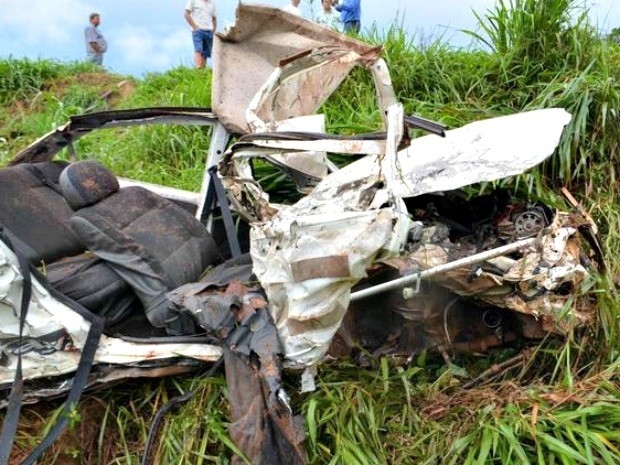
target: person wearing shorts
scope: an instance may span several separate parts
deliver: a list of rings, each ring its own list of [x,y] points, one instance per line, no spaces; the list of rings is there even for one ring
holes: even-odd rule
[[[213,42],[213,35],[216,29],[217,18],[215,0],[188,0],[185,8],[184,15],[185,19],[192,29],[192,36],[194,47],[194,63],[197,68],[204,68],[207,62],[207,59],[211,57]]]

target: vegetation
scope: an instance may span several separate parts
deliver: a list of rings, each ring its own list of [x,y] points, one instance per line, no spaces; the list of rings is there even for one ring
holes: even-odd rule
[[[473,120],[542,107],[565,107],[573,116],[556,154],[536,171],[502,182],[517,191],[560,205],[557,187],[567,185],[600,225],[610,270],[597,283],[600,317],[596,327],[572,336],[562,344],[544,343],[524,363],[479,386],[464,389],[463,375],[476,375],[515,352],[495,352],[484,358],[455,357],[457,368],[448,369],[431,354],[421,354],[410,367],[400,367],[385,358],[368,370],[344,362],[320,367],[317,392],[301,395],[290,389],[296,409],[307,417],[309,455],[313,464],[421,463],[472,464],[612,464],[620,462],[620,305],[615,282],[619,272],[620,209],[618,179],[620,156],[620,84],[620,45],[597,35],[575,0],[499,0],[494,8],[478,15],[481,33],[470,32],[481,48],[472,50],[455,50],[440,41],[416,47],[403,30],[369,31],[367,40],[383,44],[397,93],[407,111],[456,127]],[[222,377],[206,379],[165,379],[148,383],[122,384],[109,391],[92,393],[78,406],[70,435],[80,438],[76,443],[67,439],[46,457],[47,464],[72,457],[76,463],[137,464],[153,414],[170,397],[198,386],[198,395],[165,420],[156,454],[159,463],[227,463],[233,447],[226,435],[228,409]],[[110,100],[101,97],[101,89],[114,86],[122,79],[83,65],[9,60],[0,62],[0,162],[73,114],[109,107]],[[79,153],[95,154],[119,174],[185,188],[197,187],[209,133],[201,129],[143,128],[98,134],[80,141]],[[209,72],[176,68],[164,74],[146,76],[116,108],[150,105],[209,105]],[[375,129],[379,120],[369,74],[360,68],[324,106],[331,132],[355,132]],[[39,405],[28,409],[18,440],[25,449],[38,440],[49,418]]]

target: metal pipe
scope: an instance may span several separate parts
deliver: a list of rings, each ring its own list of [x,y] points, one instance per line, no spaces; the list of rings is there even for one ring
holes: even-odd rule
[[[409,275],[352,293],[350,297],[351,302],[367,297],[391,290],[397,289],[405,285],[411,284],[423,279],[426,279],[445,272],[454,270],[465,266],[469,266],[496,257],[517,251],[524,248],[536,244],[537,238],[533,237],[502,246],[497,248],[466,257],[425,270],[412,275]]]

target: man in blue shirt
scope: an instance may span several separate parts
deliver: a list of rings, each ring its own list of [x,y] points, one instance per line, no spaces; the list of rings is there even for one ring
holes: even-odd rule
[[[343,29],[345,33],[356,32],[354,33],[359,33],[361,25],[361,0],[332,0],[332,3],[337,11],[341,12],[341,18],[343,25]]]

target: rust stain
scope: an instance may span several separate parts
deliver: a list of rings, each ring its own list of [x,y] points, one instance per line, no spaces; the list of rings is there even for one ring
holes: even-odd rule
[[[335,256],[330,256],[307,259],[299,260],[291,263],[291,269],[295,282],[302,282],[310,279],[323,278],[348,278],[352,275],[349,265],[348,255],[337,255]]]

